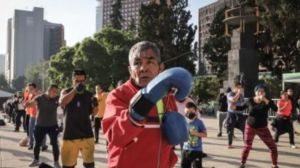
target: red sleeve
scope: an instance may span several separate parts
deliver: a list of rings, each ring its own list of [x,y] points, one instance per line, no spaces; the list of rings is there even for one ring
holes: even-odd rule
[[[134,140],[134,138],[138,136],[143,130],[143,128],[136,125],[131,121],[131,119],[128,114],[129,114],[128,109],[131,96],[125,95],[124,93],[120,92],[112,91],[108,96],[106,101],[106,105],[104,117],[102,121],[103,131],[104,134],[106,138],[109,142],[110,143],[117,146],[123,147],[125,146]]]

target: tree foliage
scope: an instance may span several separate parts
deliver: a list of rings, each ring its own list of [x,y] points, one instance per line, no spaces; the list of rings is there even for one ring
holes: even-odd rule
[[[219,10],[216,14],[210,27],[209,31],[211,36],[209,38],[203,47],[203,53],[205,54],[206,58],[209,62],[212,67],[212,71],[216,73],[219,77],[225,78],[226,76],[228,60],[228,52],[230,49],[230,38],[224,34],[225,30],[225,26],[223,22],[225,18],[225,11],[228,7],[224,7]]]
[[[284,0],[272,1],[270,0],[266,1],[262,0],[258,0],[258,4],[261,10],[261,23],[265,29],[264,39],[267,39],[261,44],[265,47],[263,48],[270,47],[270,53],[275,55],[273,61],[274,67],[274,71],[279,78],[281,78],[281,72],[290,72],[294,70],[300,71],[300,55],[299,51],[296,46],[297,41],[300,39],[300,22],[299,18],[300,14],[300,0]]]
[[[7,80],[6,79],[4,74],[2,72],[0,75],[0,89],[5,89],[9,88],[9,85]]]
[[[147,5],[142,5],[140,12],[140,20],[138,28],[139,38],[144,40],[148,40],[156,43],[159,47],[161,51],[162,61],[166,64],[166,68],[178,66],[183,67],[187,69],[194,74],[195,71],[195,66],[193,62],[196,58],[195,54],[192,51],[192,45],[194,37],[196,31],[196,27],[188,23],[191,16],[190,12],[185,9],[188,5],[186,0],[176,0],[172,1],[172,5],[168,6],[164,0],[163,0],[158,4],[154,2]]]
[[[26,78],[24,76],[20,76],[16,78],[17,79],[12,80],[12,85],[15,91],[16,89],[18,91],[23,90],[23,89],[25,86],[25,82]]]
[[[32,82],[36,84],[38,88],[42,88],[40,89],[45,90],[49,85],[49,78],[47,78],[47,73],[49,66],[49,62],[47,61],[34,65],[30,66],[30,68],[26,69],[25,76],[26,80],[24,81],[27,83]]]
[[[205,100],[216,99],[217,96],[219,92],[219,88],[221,88],[222,87],[220,78],[213,76],[204,76],[197,78],[194,82],[193,91],[192,93],[193,97],[197,97],[201,100]]]
[[[111,21],[111,27],[115,29],[121,30],[122,28],[122,23],[123,19],[120,9],[121,11],[122,5],[121,0],[114,0],[114,2],[112,6],[112,14],[110,15]]]
[[[128,70],[128,53],[130,48],[136,41],[134,37],[133,33],[114,29],[110,28],[106,28],[97,33],[92,37],[85,38],[81,43],[79,43],[74,47],[66,47],[61,49],[60,52],[53,56],[50,61],[49,75],[52,82],[57,82],[61,88],[71,87],[72,70],[75,68],[81,68],[85,70],[87,74],[88,80],[86,84],[89,89],[94,89],[94,87],[97,83],[101,83],[108,87],[111,85],[115,86],[118,80],[127,80],[129,75]]]

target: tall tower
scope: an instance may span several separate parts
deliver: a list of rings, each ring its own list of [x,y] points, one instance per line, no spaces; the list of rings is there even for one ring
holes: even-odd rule
[[[102,31],[101,30],[103,27],[103,0],[97,0],[98,2],[98,4],[96,8],[96,32]]]
[[[5,76],[11,85],[12,80],[25,75],[26,69],[33,65],[49,59],[50,56],[58,52],[61,46],[65,45],[64,34],[64,30],[63,25],[54,23],[48,22],[44,20],[44,9],[35,7],[33,11],[19,10],[14,10],[14,16],[8,20],[7,33],[7,52],[5,60],[6,61],[5,70]]]
[[[11,46],[10,51],[10,58],[9,81],[17,78],[20,76],[24,76],[26,69],[29,65],[32,65],[38,63],[43,60],[43,45],[44,25],[43,20],[44,16],[44,12],[43,8],[34,8],[33,11],[15,10],[14,15],[12,19],[11,26],[11,44],[7,44]]]

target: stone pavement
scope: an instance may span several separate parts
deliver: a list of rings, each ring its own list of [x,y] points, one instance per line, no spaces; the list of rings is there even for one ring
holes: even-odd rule
[[[226,146],[227,139],[225,134],[223,132],[223,137],[217,138],[217,122],[215,118],[207,117],[202,118],[208,130],[208,137],[204,139],[204,150],[209,156],[202,161],[205,168],[235,168],[239,167],[240,157],[242,146],[242,135],[237,129],[235,133],[236,137],[234,140],[235,149],[227,149]],[[25,132],[13,132],[13,125],[8,123],[6,126],[0,126],[0,168],[26,168],[32,160],[33,155],[33,151],[26,148],[28,147],[19,147],[18,144],[19,140],[25,136]],[[281,136],[278,148],[279,154],[279,164],[280,168],[300,168],[300,148],[294,149],[290,149],[288,141],[288,135],[286,134]],[[256,136],[256,138],[253,144],[253,148],[250,152],[247,164],[247,168],[269,168],[271,164],[270,156],[268,150],[264,144]],[[99,168],[106,168],[106,156],[105,140],[101,137],[100,143],[96,145],[95,157],[96,167]],[[41,161],[51,165],[53,159],[51,149],[48,138],[47,142],[49,146],[48,150],[40,153]],[[79,156],[77,167],[82,168],[82,158]],[[295,136],[296,145],[300,146],[300,136]],[[180,156],[180,152],[177,146],[176,153]],[[296,129],[300,131],[300,126],[298,123]],[[179,168],[179,163],[175,166]]]

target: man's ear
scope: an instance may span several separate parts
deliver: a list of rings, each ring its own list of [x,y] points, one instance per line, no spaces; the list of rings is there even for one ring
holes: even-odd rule
[[[159,66],[159,71],[162,72],[164,70],[165,66],[162,62]]]

